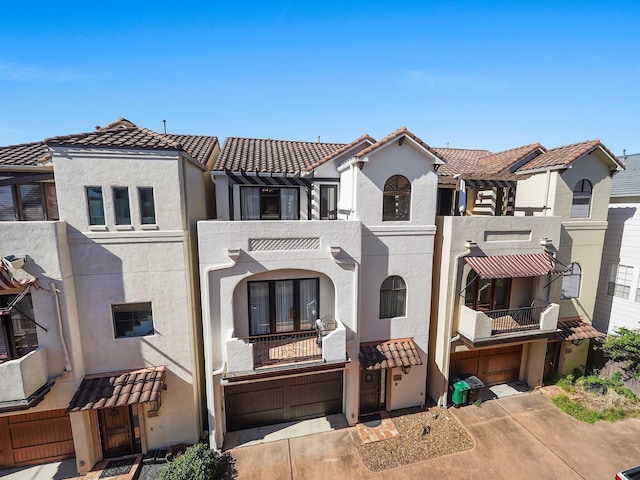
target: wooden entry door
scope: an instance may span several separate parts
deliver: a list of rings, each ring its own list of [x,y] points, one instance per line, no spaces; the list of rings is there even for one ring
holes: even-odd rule
[[[549,341],[547,344],[546,356],[545,357],[544,381],[548,381],[552,378],[553,374],[557,373],[558,369],[558,365],[560,350],[561,342],[553,342]]]
[[[100,409],[98,413],[102,444],[103,454],[104,457],[113,457],[133,453],[133,438],[131,424],[131,414],[129,405],[118,407]]]
[[[364,414],[379,411],[385,408],[384,394],[383,387],[382,370],[361,370],[360,381],[360,414]]]

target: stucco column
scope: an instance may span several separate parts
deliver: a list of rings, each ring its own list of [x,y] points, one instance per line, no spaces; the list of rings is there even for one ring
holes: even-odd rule
[[[528,363],[526,371],[526,383],[532,388],[540,387],[542,384],[544,372],[546,352],[547,340],[543,339],[532,342],[529,346]]]
[[[70,412],[70,418],[78,473],[83,474],[88,473],[98,460],[96,453],[93,447],[93,442],[91,425],[90,412],[86,411]]]

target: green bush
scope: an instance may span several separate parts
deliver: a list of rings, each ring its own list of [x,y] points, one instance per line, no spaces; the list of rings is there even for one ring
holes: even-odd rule
[[[222,459],[218,452],[213,451],[203,444],[195,444],[189,448],[173,462],[167,464],[165,468],[160,472],[159,480],[215,480],[220,478],[223,473]]]
[[[582,405],[572,400],[566,395],[558,395],[552,398],[554,405],[566,413],[581,421],[592,424],[601,419],[602,417],[598,412],[586,408]]]

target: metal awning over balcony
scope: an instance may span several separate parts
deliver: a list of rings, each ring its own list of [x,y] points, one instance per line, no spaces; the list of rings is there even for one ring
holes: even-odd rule
[[[481,278],[489,279],[504,278],[515,278],[532,277],[544,275],[554,272],[554,268],[551,255],[544,253],[537,254],[526,254],[495,256],[473,257],[465,257],[465,260]]]

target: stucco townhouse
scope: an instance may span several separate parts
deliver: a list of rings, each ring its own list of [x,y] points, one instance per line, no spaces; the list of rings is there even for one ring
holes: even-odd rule
[[[379,141],[365,135],[347,144],[228,137],[212,172],[216,193],[217,220],[198,223],[205,352],[205,372],[211,445],[220,447],[229,431],[342,412],[351,425],[364,413],[425,404],[429,398],[447,404],[450,380],[459,375],[476,375],[487,385],[518,380],[536,388],[547,374],[569,371],[585,362],[588,339],[600,335],[591,325],[606,218],[603,200],[608,198],[612,175],[622,166],[598,140],[549,150],[537,144],[494,154],[487,151],[431,147],[404,127]]]
[[[0,147],[0,232],[2,255],[0,358],[0,468],[32,464],[75,456],[79,473],[86,473],[100,459],[164,447],[175,442],[198,442],[206,428],[201,370],[203,363],[196,244],[196,221],[210,217],[205,208],[213,193],[209,172],[220,150],[216,136],[159,134],[122,119],[87,133],[51,138],[31,144]]]

